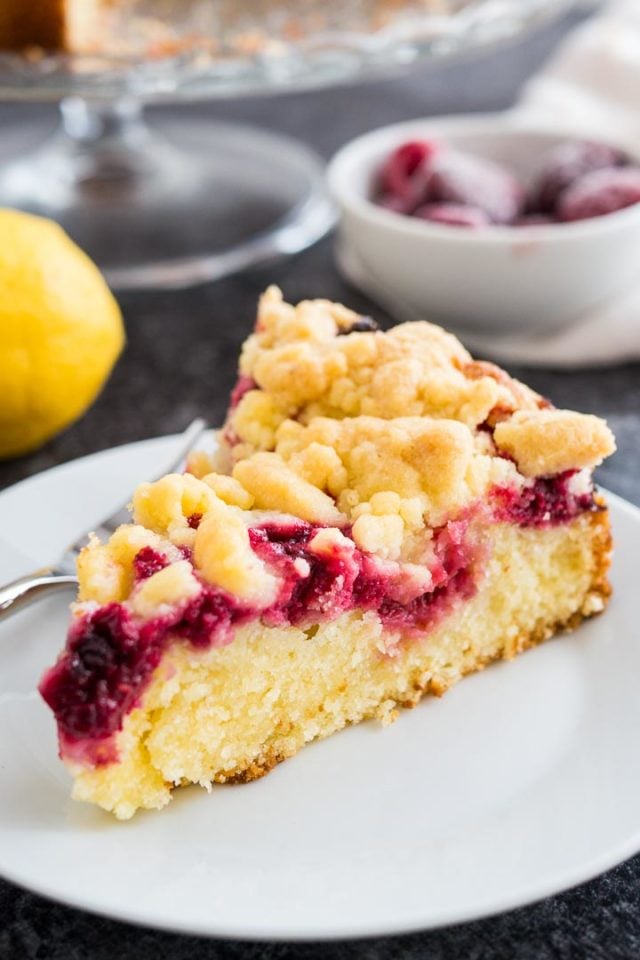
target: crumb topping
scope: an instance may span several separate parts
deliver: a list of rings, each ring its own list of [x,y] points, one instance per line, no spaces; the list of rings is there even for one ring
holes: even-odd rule
[[[585,505],[591,498],[590,470],[614,449],[614,440],[605,422],[593,416],[550,408],[548,402],[493,364],[474,360],[454,336],[429,323],[404,324],[382,333],[371,319],[325,300],[305,301],[293,307],[274,286],[261,297],[255,331],[243,348],[238,382],[221,440],[221,455],[214,460],[201,452],[192,457],[189,473],[142,484],[133,497],[133,524],[119,529],[107,545],[92,541],[79,559],[80,601],[120,602],[130,596],[135,609],[148,612],[191,588],[184,564],[191,564],[196,577],[246,604],[267,608],[278,594],[278,573],[256,552],[250,529],[270,517],[288,517],[318,526],[317,549],[343,539],[382,563],[400,564],[412,583],[420,567],[428,578],[432,534],[499,490],[503,520],[506,502],[518,522],[532,522],[537,510],[560,517],[559,500],[567,517],[574,508],[566,505],[571,492],[564,480],[549,487],[547,477],[580,475]],[[162,560],[143,563],[148,576],[142,583],[133,560],[145,548]]]
[[[512,456],[516,462],[521,473],[528,477],[556,474],[572,469],[593,468],[615,451],[615,440],[606,423],[598,417],[567,410],[539,410],[534,412],[522,410],[495,427],[494,438],[497,446]]]
[[[400,324],[386,333],[373,329],[354,313],[325,300],[305,301],[295,306],[284,303],[279,289],[271,286],[260,300],[256,332],[246,340],[239,365],[242,382],[256,385],[245,392],[230,413],[228,424],[233,460],[241,459],[258,450],[274,450],[279,426],[289,418],[306,425],[315,418],[376,417],[387,420],[409,416],[456,420],[473,429],[497,411],[504,415],[521,408],[536,409],[543,401],[539,396],[492,365],[475,362],[456,338],[428,322]]]

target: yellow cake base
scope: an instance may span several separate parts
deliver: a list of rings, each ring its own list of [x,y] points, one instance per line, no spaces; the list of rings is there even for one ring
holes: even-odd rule
[[[496,659],[511,657],[602,610],[609,592],[606,576],[610,553],[609,517],[605,511],[581,516],[567,525],[546,530],[522,529],[507,524],[490,527],[484,532],[488,557],[476,596],[461,603],[421,640],[402,639],[392,654],[397,635],[384,630],[376,614],[352,612],[312,629],[267,628],[256,622],[238,630],[231,645],[199,653],[181,641],[173,644],[157,670],[140,706],[129,715],[118,740],[121,762],[89,770],[75,767],[74,798],[98,804],[125,820],[139,808],[160,808],[169,802],[175,785],[250,780],[261,776],[282,760],[294,755],[306,743],[327,736],[354,722],[376,717],[386,723],[395,718],[397,706],[414,706],[425,692],[440,695],[468,673],[475,672]]]

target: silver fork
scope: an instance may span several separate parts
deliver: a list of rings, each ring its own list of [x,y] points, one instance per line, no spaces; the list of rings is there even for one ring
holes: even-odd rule
[[[86,546],[89,533],[93,532],[104,542],[120,524],[131,521],[126,502],[110,515],[81,534],[63,553],[57,562],[50,566],[42,568],[0,587],[0,621],[40,599],[52,593],[76,588],[78,583],[76,575],[76,563],[79,552]],[[194,420],[184,432],[179,456],[174,459],[160,475],[177,471],[183,464],[186,457],[206,428],[206,422],[199,418]]]

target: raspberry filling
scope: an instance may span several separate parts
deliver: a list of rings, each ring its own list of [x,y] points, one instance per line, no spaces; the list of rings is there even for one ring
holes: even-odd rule
[[[236,383],[231,393],[229,406],[227,414],[227,421],[232,413],[238,406],[245,395],[252,390],[259,389],[258,383],[251,377],[240,374]],[[223,430],[222,436],[227,444],[232,447],[238,443],[239,438],[228,421]]]
[[[133,562],[134,576],[136,581],[144,580],[163,569],[170,563],[166,556],[150,547],[143,547],[136,555]]]
[[[475,593],[478,549],[468,534],[471,514],[433,531],[432,547],[424,579],[407,577],[401,564],[385,561],[359,550],[346,528],[340,537],[320,544],[317,534],[327,528],[297,520],[268,522],[249,529],[251,548],[281,580],[277,600],[267,608],[252,607],[212,585],[203,582],[201,591],[186,603],[176,605],[155,619],[143,621],[135,617],[125,605],[113,602],[78,616],[69,630],[66,648],[58,662],[44,675],[39,690],[57,717],[61,752],[69,758],[94,766],[118,760],[114,734],[121,730],[124,718],[139,702],[167,646],[177,637],[202,650],[231,643],[235,628],[259,618],[266,626],[307,626],[332,620],[348,610],[375,611],[386,628],[408,638],[420,636],[449,611],[456,599],[468,599]],[[509,488],[494,489],[494,516],[497,521],[539,527],[566,522],[581,512],[597,508],[591,493],[573,494],[570,481],[577,471],[568,471],[556,477],[540,478],[522,492]],[[143,580],[167,565],[167,558],[147,546],[139,551],[133,563],[136,581]]]
[[[568,522],[580,514],[600,509],[594,497],[593,490],[575,492],[572,488],[572,480],[577,474],[578,470],[569,470],[553,476],[536,478],[532,485],[520,491],[509,487],[497,487],[494,491],[495,505],[493,510],[497,520],[514,523],[523,526],[542,528]]]
[[[61,751],[79,761],[85,760],[95,765],[116,761],[117,755],[112,735],[121,729],[123,716],[131,710],[162,655],[162,646],[156,642],[150,624],[137,625],[123,604],[110,603],[75,621],[69,631],[65,650],[61,658],[44,676],[39,687],[40,693],[56,715]]]
[[[472,550],[464,543],[467,521],[450,523],[435,533],[430,588],[404,602],[398,599],[407,588],[398,579],[398,565],[380,562],[359,550],[348,535],[336,546],[314,551],[313,539],[322,527],[296,520],[286,523],[268,523],[249,530],[253,550],[279,574],[282,583],[276,603],[266,609],[252,608],[212,585],[203,583],[201,592],[186,604],[177,605],[158,619],[139,622],[123,604],[109,603],[78,618],[70,628],[66,648],[58,663],[46,673],[40,685],[41,694],[57,716],[61,750],[67,757],[97,765],[118,759],[112,735],[122,728],[123,717],[135,707],[172,638],[181,638],[200,649],[229,644],[235,628],[257,618],[271,626],[302,626],[333,619],[349,609],[376,610],[385,624],[408,635],[425,629],[447,610],[455,596],[473,594]],[[143,548],[133,561],[137,579],[142,579],[166,565],[164,557],[149,548]]]
[[[230,400],[230,410],[234,410],[238,405],[246,393],[258,387],[257,383],[251,377],[244,375],[240,375],[231,393]]]

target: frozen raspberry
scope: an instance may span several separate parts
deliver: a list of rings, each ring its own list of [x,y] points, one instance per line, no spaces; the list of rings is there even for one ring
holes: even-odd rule
[[[611,213],[640,202],[640,168],[609,168],[585,174],[562,194],[558,206],[559,218],[564,221],[573,221],[596,217]]]
[[[411,141],[402,145],[391,153],[382,168],[379,178],[378,203],[386,208],[399,213],[411,213],[425,197],[429,163],[437,149],[437,145],[429,141]]]
[[[528,214],[525,214],[519,217],[514,221],[513,226],[518,227],[545,225],[557,222],[553,217],[540,213],[532,213]]]
[[[489,225],[491,221],[485,211],[477,207],[451,203],[427,203],[415,210],[414,216],[426,220],[452,226],[475,228]]]
[[[577,140],[563,143],[552,150],[544,157],[541,172],[536,182],[530,204],[530,210],[553,213],[562,193],[578,179],[584,175],[593,171],[625,164],[625,157],[621,152],[607,145],[590,141]]]
[[[395,213],[407,215],[412,215],[416,205],[423,199],[423,191],[421,190],[414,196],[402,196],[393,194],[383,194],[376,199],[377,205]]]
[[[437,155],[431,163],[428,181],[428,202],[464,205],[481,209],[494,224],[509,224],[521,213],[524,196],[523,188],[513,175],[497,164],[485,159],[454,151],[448,151]]]

